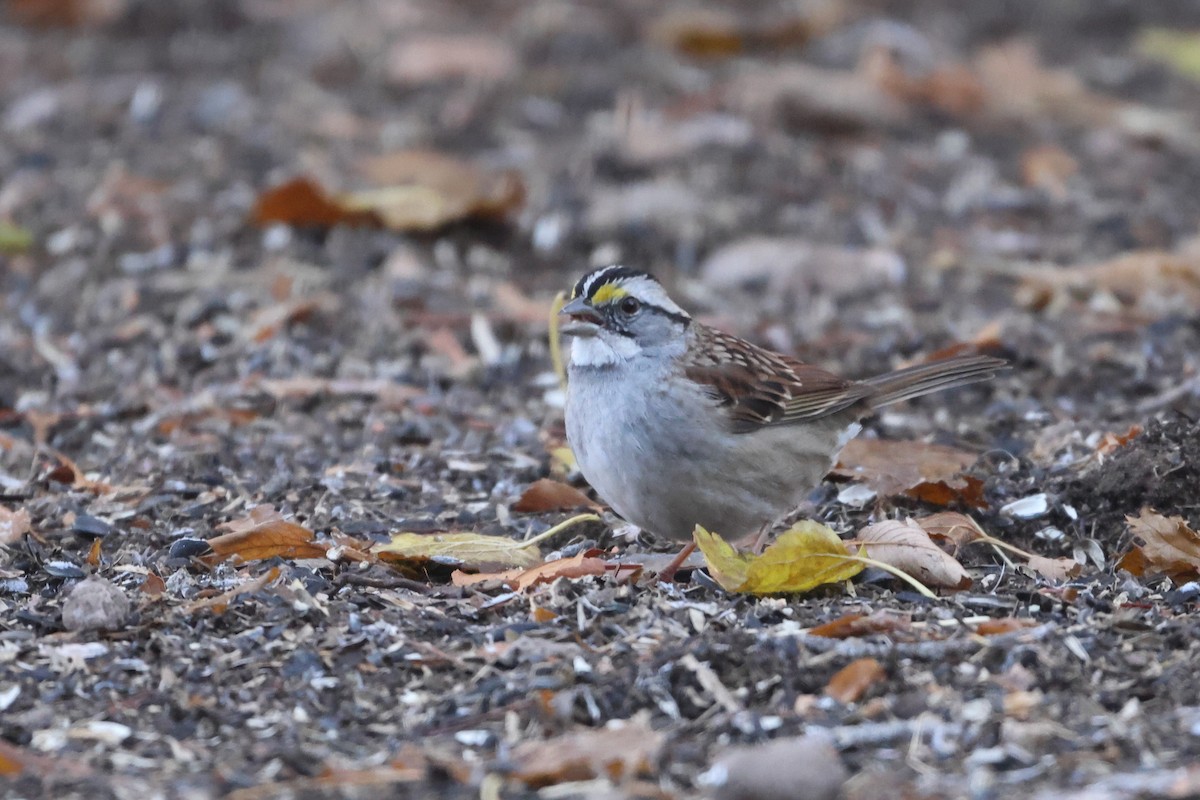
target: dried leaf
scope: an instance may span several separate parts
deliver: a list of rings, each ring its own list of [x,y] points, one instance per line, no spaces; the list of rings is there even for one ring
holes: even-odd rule
[[[1181,516],[1166,517],[1148,508],[1143,508],[1138,517],[1127,516],[1126,520],[1131,530],[1144,544],[1135,547],[1117,565],[1138,577],[1148,574],[1164,574],[1177,581],[1194,579],[1200,575],[1200,534],[1192,530]]]
[[[486,571],[510,567],[530,568],[540,564],[543,557],[538,549],[508,538],[465,532],[432,534],[402,533],[392,534],[390,543],[374,546],[370,551],[388,563],[412,566],[420,565],[431,561],[469,571]]]
[[[1027,566],[1046,578],[1060,582],[1076,577],[1081,574],[1083,565],[1071,558],[1064,557],[1052,558],[1029,554],[1027,558]]]
[[[989,538],[974,519],[966,515],[956,512],[942,512],[914,520],[925,532],[935,539],[946,539],[953,543],[956,549],[978,540]]]
[[[891,633],[910,630],[912,620],[908,615],[880,611],[867,615],[851,613],[808,630],[809,635],[841,639],[884,633]]]
[[[536,513],[552,511],[565,511],[580,508],[588,508],[599,511],[602,507],[593,501],[579,489],[560,482],[548,479],[540,479],[529,486],[512,506],[512,510],[522,513]]]
[[[603,551],[596,549],[590,549],[574,556],[543,563],[527,569],[514,569],[496,573],[486,573],[470,574],[456,570],[451,576],[452,583],[457,586],[466,586],[487,581],[500,581],[514,589],[522,591],[538,584],[551,582],[559,578],[566,578],[570,579],[591,576],[597,576],[620,571],[625,565],[610,563],[598,557]]]
[[[1128,252],[1106,261],[1059,268],[1033,267],[1019,271],[1020,284],[1016,293],[1017,302],[1038,310],[1049,308],[1059,311],[1075,307],[1081,302],[1097,302],[1102,296],[1108,305],[1131,310],[1154,317],[1177,311],[1190,313],[1200,302],[1200,253],[1192,242],[1173,252],[1158,250],[1141,250]]]
[[[767,594],[805,592],[824,584],[847,580],[862,571],[863,564],[846,558],[846,546],[833,530],[816,522],[801,521],[782,534],[760,556],[741,554],[718,535],[697,526],[693,537],[704,555],[713,578],[728,591],[762,595]]]
[[[214,564],[236,555],[243,561],[252,561],[278,557],[296,559],[324,557],[328,548],[325,544],[315,542],[315,533],[301,525],[284,519],[272,510],[273,515],[265,519],[256,520],[252,517],[247,526],[244,521],[228,525],[239,529],[207,540],[214,555],[205,558]]]
[[[1024,183],[1028,186],[1041,189],[1055,199],[1064,199],[1067,194],[1067,181],[1079,171],[1079,165],[1075,158],[1060,147],[1050,144],[1044,144],[1027,149],[1021,156],[1021,170]]]
[[[824,691],[826,695],[844,704],[856,702],[874,685],[886,677],[886,671],[881,663],[873,658],[861,658],[851,662],[832,676]]]
[[[1009,617],[1008,618],[990,619],[978,624],[975,630],[977,634],[988,636],[1009,633],[1033,627],[1038,624],[1034,619]]]
[[[716,58],[732,56],[744,51],[774,48],[800,47],[814,37],[831,29],[842,17],[841,3],[810,3],[784,10],[772,8],[755,12],[752,7],[743,8],[705,7],[695,5],[670,7],[649,25],[649,38],[693,58]]]
[[[227,591],[215,596],[196,600],[183,606],[184,613],[190,614],[200,610],[211,610],[217,614],[223,614],[233,600],[242,595],[259,591],[277,579],[281,575],[280,567],[273,567],[265,573],[255,578],[247,580]]]
[[[959,474],[978,460],[976,454],[945,446],[915,441],[890,441],[874,439],[852,439],[840,453],[839,462],[832,474],[858,479],[881,496],[888,497],[903,493],[939,506],[959,501],[978,508],[987,507],[982,492],[982,481]]]
[[[475,83],[488,84],[502,81],[514,72],[518,63],[517,53],[502,38],[486,34],[441,35],[423,35],[395,43],[388,56],[386,69],[390,81],[403,86],[413,86],[451,80],[468,80]]]
[[[23,508],[12,511],[0,505],[0,545],[12,544],[31,530],[31,520],[28,510]]]
[[[352,225],[379,225],[379,221],[373,214],[361,210],[353,211],[345,207],[312,180],[300,177],[265,191],[257,199],[252,215],[254,223],[261,226],[277,223],[307,227],[326,228],[341,224]]]
[[[1106,432],[1101,439],[1095,451],[1098,455],[1106,456],[1138,437],[1143,431],[1143,427],[1138,424],[1134,424],[1123,434],[1118,434],[1111,432]]]
[[[1140,54],[1164,63],[1177,73],[1194,81],[1200,82],[1200,32],[1192,31],[1183,31],[1167,28],[1150,27],[1139,31],[1136,43],[1136,49]]]
[[[97,538],[93,540],[85,563],[92,567],[99,567],[101,560],[101,548],[102,538]]]
[[[610,722],[604,729],[585,729],[545,741],[523,741],[512,750],[512,760],[516,766],[513,776],[531,787],[541,787],[559,783],[604,778],[616,783],[651,772],[664,744],[664,736],[650,728],[643,717]]]
[[[153,572],[149,572],[139,587],[139,590],[150,597],[155,598],[161,596],[165,591],[165,582],[159,575]]]
[[[859,533],[855,542],[864,546],[869,557],[895,567],[913,576],[927,585],[957,590],[966,589],[972,581],[960,563],[936,545],[922,527],[912,521],[887,520],[864,527]]]

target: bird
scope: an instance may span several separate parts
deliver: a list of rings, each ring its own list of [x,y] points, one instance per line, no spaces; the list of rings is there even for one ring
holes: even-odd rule
[[[1008,362],[985,355],[963,355],[920,364],[862,380],[849,380],[816,366],[754,344],[697,321],[668,295],[661,283],[649,273],[621,264],[594,269],[578,280],[559,313],[559,331],[570,337],[565,413],[567,438],[582,476],[618,516],[641,529],[670,540],[691,543],[697,524],[732,541],[763,540],[770,528],[801,505],[826,474],[847,442],[861,431],[861,419],[884,405],[993,378]],[[658,577],[668,582],[695,545],[690,543]]]

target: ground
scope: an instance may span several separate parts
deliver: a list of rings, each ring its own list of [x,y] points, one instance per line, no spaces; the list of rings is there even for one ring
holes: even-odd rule
[[[842,797],[1184,797],[1200,792],[1200,623],[1188,565],[1133,573],[1116,565],[1138,542],[1126,518],[1147,508],[1200,525],[1200,246],[1200,94],[1192,41],[1170,36],[1200,25],[1195,3],[930,3],[919,0],[715,5],[636,3],[210,0],[10,1],[0,6],[0,781],[9,797],[692,797],[721,790],[709,769],[732,747],[824,731],[849,773]],[[667,586],[648,577],[564,577],[517,592],[496,581],[460,588],[437,563],[405,573],[336,556],[213,559],[203,543],[269,506],[318,538],[384,542],[392,531],[469,531],[524,539],[575,514],[512,510],[525,488],[541,477],[587,486],[562,461],[562,396],[547,343],[551,299],[591,266],[616,261],[654,271],[702,320],[850,376],[865,376],[936,354],[976,348],[1012,363],[995,381],[897,406],[869,422],[864,437],[967,449],[977,496],[854,492],[836,475],[815,492],[812,514],[848,537],[870,521],[966,511],[991,535],[1041,556],[1076,559],[1077,576],[1057,582],[982,544],[960,550],[973,586],[929,600],[880,572],[804,595],[757,597],[723,591],[700,569]],[[451,174],[394,217],[262,209],[266,191],[302,175],[331,196],[395,183],[410,165],[366,160],[412,148],[418,169]],[[552,539],[547,559],[599,549],[610,560],[668,548],[645,535],[631,542],[608,516]],[[95,630],[64,605],[90,573],[119,589]],[[868,635],[832,639],[809,631],[853,612],[874,620]],[[841,669],[866,663],[874,672],[847,698],[830,687]],[[812,763],[797,759],[798,778],[782,796],[818,796]],[[610,720],[629,720],[616,748],[601,735]],[[589,763],[607,745],[620,769]]]

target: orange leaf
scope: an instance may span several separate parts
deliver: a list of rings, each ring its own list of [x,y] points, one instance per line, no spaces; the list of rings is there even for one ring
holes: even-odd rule
[[[855,702],[861,698],[869,688],[886,677],[886,671],[880,662],[872,658],[863,658],[853,661],[833,675],[823,691],[826,695],[844,704]]]
[[[324,557],[328,549],[326,545],[314,542],[314,532],[296,523],[274,516],[251,527],[218,536],[207,541],[214,554],[209,559],[214,563],[236,555],[244,561],[262,560],[278,556],[293,559]]]
[[[95,538],[89,550],[86,562],[89,566],[95,567],[99,566],[101,561],[101,538]]]
[[[1177,581],[1191,579],[1200,574],[1200,534],[1190,528],[1182,517],[1166,517],[1148,508],[1143,508],[1138,517],[1128,516],[1126,520],[1131,531],[1145,543],[1125,556],[1119,564],[1121,568],[1139,576],[1149,572],[1165,574]]]
[[[301,176],[266,191],[258,198],[252,213],[254,223],[261,226],[277,223],[292,225],[324,228],[342,224],[360,225],[377,222],[377,218],[369,212],[349,211],[331,197],[316,183]]]
[[[31,530],[31,520],[28,510],[22,508],[12,512],[0,505],[0,545],[14,543]]]
[[[521,513],[536,513],[552,511],[565,511],[580,508],[589,508],[600,511],[600,506],[592,501],[581,491],[569,485],[549,479],[540,479],[529,486],[512,506],[512,510]]]
[[[1027,618],[1020,618],[1010,617],[1008,618],[990,619],[980,623],[976,628],[976,633],[987,636],[1008,633],[1036,626],[1037,622]]]
[[[977,460],[976,454],[945,446],[914,441],[895,441],[854,439],[840,452],[838,464],[832,472],[837,475],[857,479],[881,496],[888,497],[903,493],[940,505],[960,501],[976,507],[984,507],[981,482],[968,476],[959,475]]]
[[[840,639],[907,630],[910,626],[909,616],[885,612],[875,612],[868,616],[854,613],[848,614],[808,630],[809,635]]]
[[[149,572],[139,588],[141,592],[152,597],[159,597],[165,590],[165,583],[161,577],[153,572]]]
[[[584,729],[545,741],[525,740],[513,748],[511,757],[515,766],[514,777],[533,787],[540,787],[564,782],[586,780],[601,777],[618,783],[652,770],[664,743],[664,735],[650,728],[643,718],[611,722],[604,729]]]

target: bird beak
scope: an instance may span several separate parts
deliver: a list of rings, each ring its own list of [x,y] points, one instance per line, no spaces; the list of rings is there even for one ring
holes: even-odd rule
[[[559,331],[563,334],[584,337],[592,337],[598,334],[603,317],[585,298],[579,297],[568,302],[559,312],[559,316],[566,319],[559,325]]]

